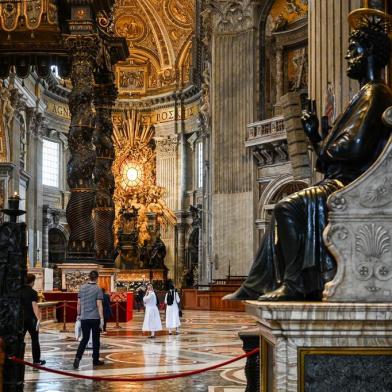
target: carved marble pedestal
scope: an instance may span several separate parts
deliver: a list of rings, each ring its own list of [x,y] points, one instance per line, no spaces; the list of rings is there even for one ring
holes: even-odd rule
[[[65,263],[57,266],[61,270],[62,282],[62,290],[70,292],[78,292],[81,285],[85,283],[89,280],[88,275],[90,271],[95,270],[99,272],[102,267],[100,265],[92,263]]]
[[[351,391],[388,391],[392,390],[392,321],[392,304],[370,303],[315,303],[283,302],[277,303],[246,301],[247,313],[256,318],[259,328],[261,355],[260,359],[261,391],[291,392],[298,391],[310,392]]]

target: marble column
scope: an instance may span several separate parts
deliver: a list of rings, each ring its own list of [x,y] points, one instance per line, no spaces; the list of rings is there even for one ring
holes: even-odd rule
[[[174,269],[174,280],[176,285],[180,285],[185,263],[185,235],[186,221],[187,213],[184,211],[177,211],[176,214],[177,221],[176,228],[177,235],[176,242],[176,253]]]
[[[48,217],[48,212],[46,208],[45,215],[47,215],[43,218],[42,227],[42,240],[41,248],[42,266],[44,267],[48,267],[49,265],[49,226],[52,222],[52,221],[49,215]]]
[[[156,177],[157,185],[163,187],[166,191],[164,198],[166,205],[173,211],[181,210],[179,200],[180,200],[179,191],[180,186],[179,171],[179,141],[178,136],[173,134],[167,137],[156,137]],[[175,230],[172,226],[168,225],[165,229],[161,228],[161,237],[167,248],[167,254],[165,260],[165,264],[169,269],[171,274],[175,275],[176,267],[176,249]]]
[[[94,171],[94,178],[96,189],[96,198],[94,212],[95,234],[96,258],[97,262],[109,266],[113,264],[114,244],[113,224],[115,216],[115,208],[113,200],[113,196],[115,184],[112,168],[115,152],[112,140],[113,129],[112,116],[112,110],[117,94],[117,90],[114,84],[114,76],[112,72],[107,72],[96,75],[95,99],[96,117],[96,126],[93,138],[97,156]]]
[[[94,77],[93,73],[98,43],[98,39],[96,35],[76,36],[67,36],[66,42],[72,54],[71,79],[72,83],[72,89],[69,99],[69,106],[71,114],[71,122],[68,141],[69,143],[70,159],[67,166],[67,180],[71,193],[70,199],[67,206],[66,214],[70,232],[67,260],[74,262],[91,261],[95,259],[94,239],[94,228],[92,216],[92,212],[94,205],[95,193],[92,175],[95,164],[96,154],[92,141],[95,119],[95,115],[93,111],[94,83]]]
[[[211,248],[212,228],[212,216],[211,212],[212,206],[212,185],[210,169],[211,149],[211,78],[212,66],[211,62],[213,13],[207,2],[203,1],[199,1],[200,5],[200,34],[202,46],[201,49],[202,52],[203,66],[201,82],[201,89],[202,95],[200,101],[199,117],[198,119],[203,145],[203,174],[202,199],[201,224],[199,236],[199,265],[202,272],[199,276],[199,284],[208,284],[212,282],[213,276]]]
[[[28,108],[26,111],[28,123],[28,138],[29,152],[27,155],[27,169],[31,176],[27,192],[27,219],[29,235],[29,249],[28,253],[31,265],[34,266],[38,261],[42,262],[42,266],[46,268],[48,261],[48,255],[43,253],[42,234],[44,229],[43,218],[43,191],[42,174],[43,136],[45,135],[47,124],[46,120],[42,113],[35,108]]]

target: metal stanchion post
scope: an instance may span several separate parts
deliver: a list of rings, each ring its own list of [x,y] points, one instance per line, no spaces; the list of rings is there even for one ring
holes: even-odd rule
[[[59,332],[67,332],[66,325],[66,311],[67,301],[64,301],[63,306],[63,329]]]
[[[116,305],[116,328],[120,328],[119,321],[119,303],[117,300]]]

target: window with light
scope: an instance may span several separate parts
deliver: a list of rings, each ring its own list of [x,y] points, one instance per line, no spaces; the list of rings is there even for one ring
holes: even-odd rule
[[[49,186],[55,187],[59,187],[60,158],[60,147],[59,143],[44,139],[43,142],[43,165],[42,172],[43,184]]]

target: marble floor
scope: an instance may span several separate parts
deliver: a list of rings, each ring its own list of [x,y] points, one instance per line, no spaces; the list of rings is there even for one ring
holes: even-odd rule
[[[78,371],[81,374],[113,377],[118,376],[122,377],[160,375],[195,370],[219,363],[243,353],[240,340],[237,335],[239,331],[254,328],[255,322],[243,313],[196,311],[184,311],[180,335],[169,335],[166,331],[159,333],[156,339],[149,339],[140,332],[144,313],[135,313],[132,322],[121,324],[121,328],[115,328],[115,324],[109,324],[107,335],[101,336],[101,357],[105,362],[104,367],[92,368],[91,350],[86,350]],[[183,391],[212,392],[244,392],[246,383],[243,370],[245,359],[222,368],[185,378],[164,381],[142,382],[100,382],[80,380],[26,368],[25,392],[115,391],[122,392],[132,391],[177,392]],[[53,324],[42,327],[40,336],[42,356],[47,362],[47,367],[74,372],[72,365],[77,346],[72,330],[74,325],[67,325],[69,332],[60,333],[61,324]],[[29,340],[26,338],[26,360],[31,361],[31,350]],[[161,314],[163,322],[165,316]]]

